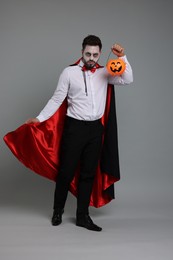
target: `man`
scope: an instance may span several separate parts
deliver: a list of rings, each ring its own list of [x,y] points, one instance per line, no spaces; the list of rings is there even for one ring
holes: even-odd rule
[[[125,61],[126,65],[126,69],[122,76],[110,76],[105,68],[98,65],[98,61],[101,54],[102,44],[100,39],[94,35],[90,35],[83,39],[82,48],[82,58],[75,64],[64,69],[60,76],[57,87],[52,97],[38,116],[27,120],[26,124],[45,121],[53,115],[61,105],[63,101],[67,98],[67,111],[61,147],[60,163],[60,167],[56,183],[54,199],[54,210],[52,220],[52,225],[57,225],[61,224],[66,200],[70,184],[73,179],[75,170],[80,161],[80,173],[78,185],[76,220],[76,225],[82,227],[95,231],[101,231],[102,228],[93,223],[89,215],[89,205],[95,173],[99,158],[101,149],[102,141],[103,126],[100,120],[104,113],[106,101],[107,89],[108,84],[120,85],[131,83],[133,79],[131,67],[125,55],[123,46],[116,44],[112,45],[112,52],[117,56]]]

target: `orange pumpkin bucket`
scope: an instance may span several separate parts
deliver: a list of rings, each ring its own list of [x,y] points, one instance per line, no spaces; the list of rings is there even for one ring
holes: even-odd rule
[[[106,65],[107,70],[109,74],[113,76],[120,75],[125,71],[126,66],[125,62],[121,59],[112,59],[108,61]]]

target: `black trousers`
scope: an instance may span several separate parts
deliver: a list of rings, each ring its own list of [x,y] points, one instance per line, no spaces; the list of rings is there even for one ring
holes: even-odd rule
[[[74,177],[76,167],[77,167],[80,162],[80,173],[78,185],[77,208],[77,215],[88,214],[88,210],[96,169],[100,155],[102,140],[103,126],[99,120],[93,121],[83,121],[75,119],[70,117],[66,117],[63,135],[62,140],[61,152],[60,157],[60,166],[59,173],[57,178],[55,191],[54,198],[54,209],[64,209],[70,184]]]

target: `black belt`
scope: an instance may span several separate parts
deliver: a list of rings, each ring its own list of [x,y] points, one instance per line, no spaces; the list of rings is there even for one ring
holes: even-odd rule
[[[66,116],[67,121],[69,121],[80,124],[92,125],[97,124],[100,122],[100,119],[94,120],[93,121],[83,120],[76,119],[68,116]]]

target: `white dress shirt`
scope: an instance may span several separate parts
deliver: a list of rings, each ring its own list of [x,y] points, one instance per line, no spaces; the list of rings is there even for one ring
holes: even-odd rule
[[[101,118],[104,113],[107,93],[107,88],[108,84],[118,85],[122,85],[129,84],[133,81],[133,76],[132,69],[128,61],[126,56],[120,57],[126,64],[126,68],[124,72],[121,76],[111,76],[107,71],[106,67],[95,69],[97,70],[93,73],[89,70],[85,71],[86,78],[86,82],[88,95],[86,95],[84,78],[82,68],[84,64],[81,59],[79,64],[75,66],[70,66],[64,69],[61,74],[58,82],[57,87],[53,95],[44,108],[37,117],[40,122],[44,121],[51,117],[55,113],[62,103],[67,96],[68,107],[67,110],[67,116],[75,118],[79,120],[83,120],[92,121]]]

